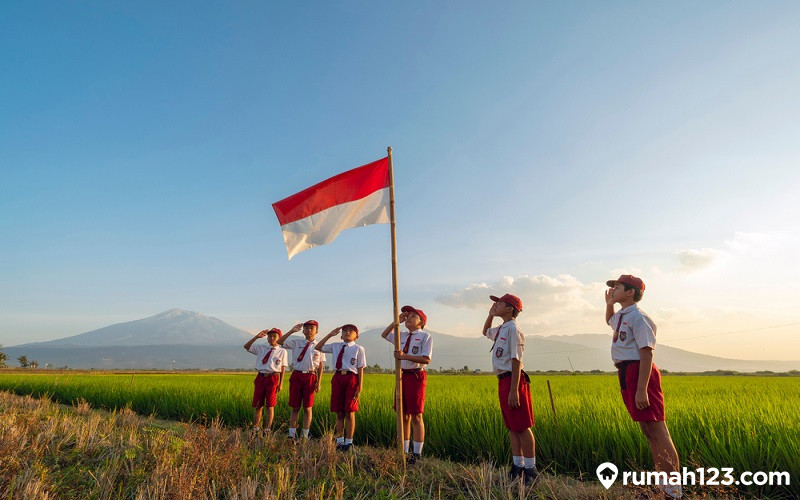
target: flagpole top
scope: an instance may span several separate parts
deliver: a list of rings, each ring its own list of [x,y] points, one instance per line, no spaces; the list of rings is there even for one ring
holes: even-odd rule
[[[388,147],[387,148],[387,153],[390,154],[392,153],[392,147],[390,146]]]

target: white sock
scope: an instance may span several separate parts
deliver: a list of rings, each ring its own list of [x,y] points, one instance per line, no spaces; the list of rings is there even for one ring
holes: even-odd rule
[[[345,438],[344,440],[344,444],[347,445],[351,445],[353,443],[353,439],[351,438]]]
[[[524,457],[522,456],[512,456],[514,465],[519,467],[523,467],[524,463]]]
[[[289,428],[289,437],[295,437],[296,435],[296,428]]]
[[[409,452],[410,441],[408,440],[404,440],[403,443],[404,448],[404,452],[407,453]]]
[[[536,463],[535,461],[535,457],[524,457],[524,466],[526,469],[535,467]]]
[[[303,436],[304,438],[308,438],[309,437],[309,433],[310,429],[303,429]]]
[[[415,454],[421,454],[424,443],[425,442],[418,442],[414,441],[413,444],[413,449]]]
[[[336,443],[339,444],[343,444],[344,442],[344,438],[342,437],[337,437],[336,439]]]

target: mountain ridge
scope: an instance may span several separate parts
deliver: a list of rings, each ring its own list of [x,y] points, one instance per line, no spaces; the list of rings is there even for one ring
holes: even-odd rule
[[[128,369],[235,369],[253,367],[254,358],[241,347],[253,335],[221,320],[191,311],[171,309],[150,317],[116,324],[65,338],[3,348],[11,363],[21,354],[39,362],[40,366],[67,366],[75,368]],[[570,336],[527,336],[524,364],[526,370],[590,371],[594,370],[609,371],[614,369],[610,356],[610,335],[582,333]],[[771,361],[730,359],[697,353],[665,345],[658,345],[655,352],[655,361],[658,366],[669,371],[696,372],[723,370],[747,372],[764,371],[787,371],[800,369],[800,361]],[[482,336],[468,338],[430,331],[434,341],[431,368],[491,371],[490,342]],[[366,348],[368,364],[389,368],[394,367],[393,346],[380,337],[381,328],[363,331],[357,342]]]

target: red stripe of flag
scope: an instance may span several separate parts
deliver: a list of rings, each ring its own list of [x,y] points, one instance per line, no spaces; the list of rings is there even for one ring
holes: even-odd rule
[[[362,199],[378,190],[389,187],[389,168],[388,157],[386,157],[337,175],[277,202],[272,205],[281,226],[299,220],[337,205]]]

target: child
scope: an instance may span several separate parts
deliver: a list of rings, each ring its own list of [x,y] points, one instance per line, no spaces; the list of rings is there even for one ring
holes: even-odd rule
[[[287,364],[287,351],[278,345],[277,341],[281,334],[281,329],[274,328],[261,331],[244,345],[244,349],[256,356],[255,368],[258,372],[254,382],[254,392],[252,404],[254,411],[254,430],[261,429],[262,411],[265,404],[268,410],[265,426],[267,430],[271,429],[274,417],[274,408],[277,402],[277,395],[282,389],[285,368]],[[253,347],[256,340],[266,336],[269,346],[261,344]]]
[[[503,419],[509,433],[513,462],[509,475],[512,480],[522,476],[526,485],[535,482],[538,475],[535,456],[535,441],[531,428],[534,424],[534,419],[530,391],[530,379],[523,370],[524,336],[517,326],[515,319],[522,310],[522,300],[512,294],[506,294],[501,297],[489,296],[493,303],[483,327],[483,335],[493,342],[491,349],[493,370],[498,376],[498,396]],[[492,328],[493,317],[500,317],[503,321],[502,325]]]
[[[413,453],[408,456],[407,463],[412,466],[421,456],[424,443],[425,429],[423,418],[425,400],[426,374],[424,366],[430,363],[432,352],[432,337],[423,330],[428,318],[423,311],[410,306],[402,306],[399,318],[409,331],[401,333],[400,340],[401,350],[393,352],[395,359],[401,360],[402,380],[402,407],[404,423],[404,451],[408,455],[412,426],[414,439],[413,446]],[[382,333],[382,337],[393,344],[395,339],[394,333],[395,323],[388,326]]]
[[[352,447],[355,424],[355,412],[359,410],[358,399],[363,387],[363,371],[366,364],[365,351],[363,347],[354,343],[358,336],[358,330],[356,326],[351,324],[346,324],[333,330],[315,346],[318,351],[333,354],[335,373],[331,381],[330,411],[337,414],[335,429],[337,450],[345,452],[349,451]],[[327,340],[341,332],[342,341],[326,345]]]
[[[310,320],[302,324],[296,325],[279,339],[277,343],[292,351],[293,369],[290,379],[289,405],[292,409],[289,424],[289,439],[296,439],[297,424],[301,407],[304,408],[303,423],[303,437],[308,439],[312,415],[312,410],[315,393],[319,391],[325,355],[316,350],[314,340],[318,327],[318,321]],[[287,340],[290,335],[300,330],[302,328],[305,340],[297,339]]]
[[[611,349],[612,358],[618,370],[618,376],[623,400],[632,419],[638,422],[649,443],[656,470],[670,473],[678,470],[679,458],[665,422],[665,411],[660,372],[653,362],[653,351],[656,345],[656,326],[650,317],[638,308],[637,304],[641,299],[646,286],[640,278],[630,275],[622,275],[616,280],[608,280],[607,285],[611,288],[605,292],[606,306],[605,320],[614,330]],[[681,485],[660,485],[668,497],[679,498],[683,495]],[[614,303],[620,303],[621,309],[615,313]]]

